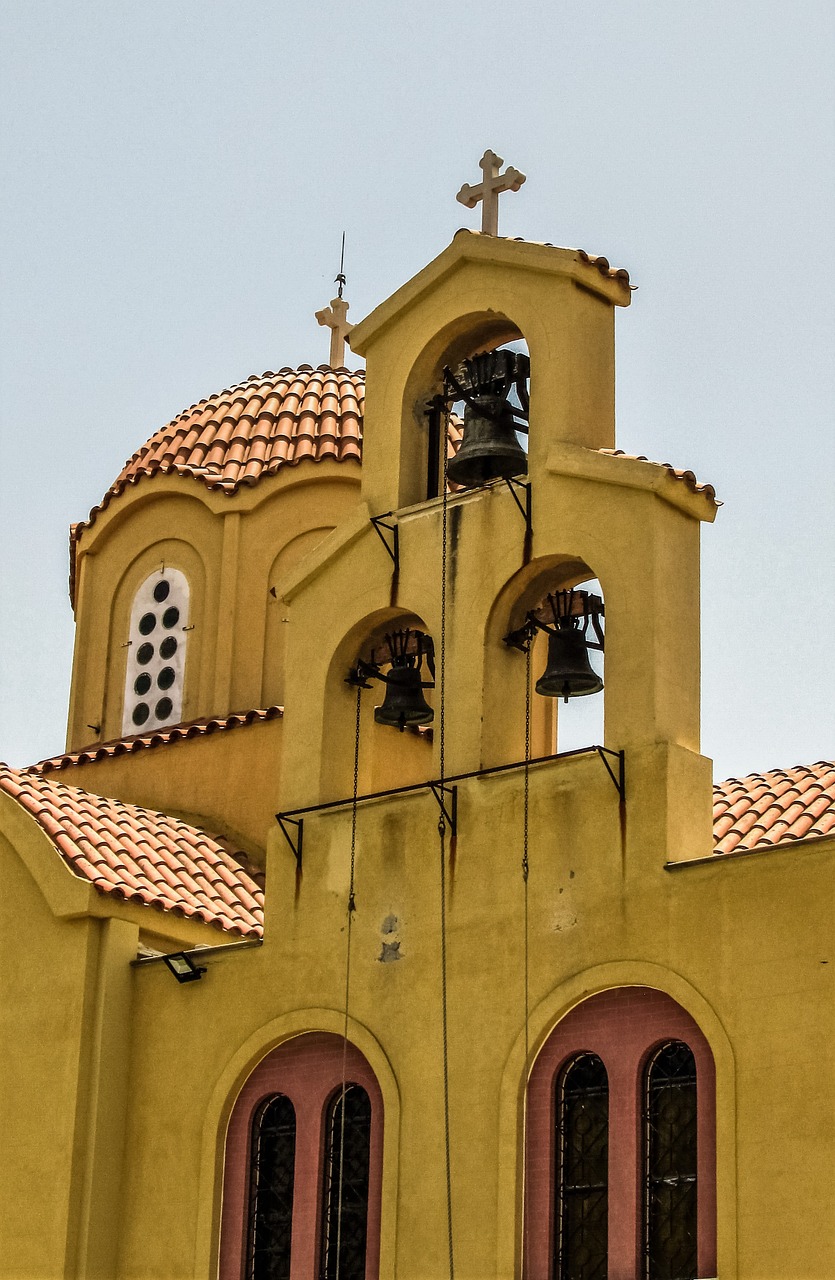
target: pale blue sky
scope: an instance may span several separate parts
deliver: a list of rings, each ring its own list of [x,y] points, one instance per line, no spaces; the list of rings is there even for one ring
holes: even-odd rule
[[[833,701],[833,344],[833,211],[835,6],[828,2],[633,2],[352,4],[146,0],[141,4],[6,0],[2,20],[2,404],[4,569],[0,599],[0,757],[21,765],[63,746],[73,627],[66,590],[68,526],[99,500],[129,454],[184,406],[256,371],[327,358],[327,337],[312,315],[331,298],[341,231],[346,230],[351,319],[357,320],[443,248],[458,227],[479,222],[453,199],[487,145],[528,174],[526,186],[503,202],[501,232],[603,252],[639,285],[630,310],[618,314],[618,434],[620,447],[694,469],[726,503],[703,537],[703,747],[721,776],[835,756]]]

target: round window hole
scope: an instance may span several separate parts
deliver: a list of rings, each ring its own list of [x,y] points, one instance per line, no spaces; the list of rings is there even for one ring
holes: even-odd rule
[[[180,616],[180,610],[175,606],[171,606],[164,612],[162,621],[165,628],[169,629],[175,626],[179,620]]]
[[[148,692],[151,686],[151,676],[146,672],[140,674],[135,681],[134,686],[134,690],[137,695],[144,696]]]
[[[157,683],[160,689],[166,690],[171,688],[175,681],[175,670],[171,667],[165,667],[159,674],[157,678]]]
[[[165,720],[172,714],[173,708],[172,700],[168,697],[164,697],[157,702],[155,709],[155,715],[160,720]]]
[[[147,703],[141,702],[135,706],[132,715],[132,720],[135,725],[140,726],[148,720],[150,713],[150,709]]]
[[[170,592],[170,585],[168,581],[163,579],[156,584],[153,591],[154,600],[159,603],[164,601],[168,596]]]
[[[143,666],[148,664],[152,659],[154,655],[154,648],[153,644],[146,642],[139,646],[136,656],[138,664]],[[164,644],[168,642],[165,640]]]
[[[156,615],[150,612],[145,614],[140,618],[139,625],[139,630],[142,635],[148,635],[153,631],[156,625]]]
[[[160,656],[165,660],[170,659],[178,649],[177,641],[174,637],[170,636],[164,639],[160,645]]]

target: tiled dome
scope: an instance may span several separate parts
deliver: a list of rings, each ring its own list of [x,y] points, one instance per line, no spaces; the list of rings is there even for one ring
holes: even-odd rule
[[[250,487],[282,468],[306,461],[318,462],[327,459],[356,462],[361,460],[365,372],[303,365],[296,369],[284,368],[255,375],[185,409],[155,434],[131,457],[97,506],[93,507],[86,521],[72,525],[70,532],[70,596],[74,598],[76,545],[81,534],[127,487],[154,475],[171,474],[194,478],[212,489],[232,494],[242,486]]]
[[[254,376],[186,409],[155,434],[130,458],[112,486],[117,490],[143,476],[164,472],[196,476],[211,488],[233,490],[240,485],[251,485],[282,467],[308,459],[360,460],[365,372],[303,366],[296,370],[287,368]]]

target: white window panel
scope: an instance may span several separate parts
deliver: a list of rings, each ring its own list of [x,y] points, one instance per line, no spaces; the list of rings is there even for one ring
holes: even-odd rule
[[[178,570],[165,568],[156,572],[144,582],[137,592],[131,612],[122,731],[124,735],[149,732],[181,721],[189,604],[189,587],[185,575]]]

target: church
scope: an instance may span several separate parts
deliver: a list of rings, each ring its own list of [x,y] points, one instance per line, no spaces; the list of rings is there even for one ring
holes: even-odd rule
[[[831,1280],[835,1273],[835,989],[835,762],[811,763],[715,784],[700,738],[700,534],[719,511],[715,489],[688,470],[619,451],[615,436],[615,311],[631,305],[630,275],[600,255],[499,236],[497,199],[525,177],[487,151],[482,182],[458,193],[482,218],[355,326],[342,291],[317,318],[330,329],[330,364],[263,372],[189,407],[141,445],[69,540],[69,590],[77,623],[66,751],[22,769],[0,766],[3,1184],[0,1247],[1,1280]],[[568,748],[563,730],[579,707],[599,707],[600,735]]]

